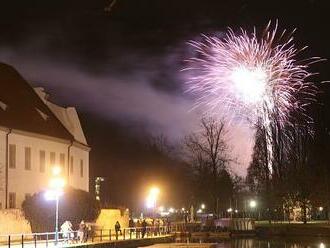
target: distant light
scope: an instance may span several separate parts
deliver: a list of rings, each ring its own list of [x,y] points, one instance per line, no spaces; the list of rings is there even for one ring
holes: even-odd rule
[[[171,213],[167,212],[161,212],[160,214],[162,217],[167,216]]]
[[[164,206],[161,206],[157,209],[161,212],[163,212],[165,210]]]
[[[238,213],[238,211],[239,210],[235,209],[235,213]]]
[[[323,211],[323,207],[321,205],[319,208],[319,211]]]
[[[227,211],[228,213],[229,211],[229,213],[233,211],[233,209],[232,208],[228,208]]]
[[[255,200],[251,200],[249,203],[249,205],[251,208],[255,208],[257,206],[257,202]]]
[[[169,212],[172,213],[174,213],[175,209],[174,211],[174,208],[170,207],[172,208],[169,208]]]
[[[185,211],[185,208],[181,208],[182,211]]]
[[[155,199],[151,196],[149,195],[146,200],[146,206],[149,210],[150,209],[154,208],[156,203],[155,204]]]
[[[202,213],[202,209],[198,209],[197,212],[198,213]]]
[[[157,198],[160,192],[159,188],[157,187],[152,187],[151,189],[150,187],[149,193],[146,199],[146,207],[150,209],[154,209],[156,206]]]
[[[319,248],[326,248],[325,244],[321,242],[319,246]]]
[[[205,209],[205,204],[201,204],[201,209]]]

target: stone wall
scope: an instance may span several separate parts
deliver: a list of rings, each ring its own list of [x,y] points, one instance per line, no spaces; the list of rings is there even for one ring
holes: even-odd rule
[[[127,210],[113,209],[102,209],[99,216],[96,221],[96,224],[98,228],[103,229],[114,229],[116,221],[119,221],[121,228],[127,228],[129,224],[129,211]]]
[[[12,209],[8,210],[0,210],[0,235],[12,233],[31,233],[31,229],[30,224],[25,218],[22,211],[18,209]]]

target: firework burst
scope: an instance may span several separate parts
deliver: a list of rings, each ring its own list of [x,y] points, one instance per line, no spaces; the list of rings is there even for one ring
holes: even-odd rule
[[[192,41],[188,43],[195,49],[195,56],[187,60],[189,66],[183,70],[189,71],[189,79],[186,83],[187,91],[197,96],[198,100],[196,106],[206,106],[208,113],[217,112],[220,108],[225,116],[241,120],[248,120],[252,125],[261,122],[266,131],[268,155],[272,158],[272,149],[271,126],[275,119],[280,127],[290,125],[293,116],[299,114],[308,121],[312,120],[306,114],[306,107],[314,101],[317,89],[313,83],[307,79],[313,74],[309,72],[309,65],[321,59],[319,58],[309,58],[304,60],[298,59],[300,52],[306,48],[297,49],[293,41],[293,32],[289,33],[285,31],[279,33],[277,29],[277,22],[273,29],[269,23],[262,35],[258,36],[255,30],[251,34],[242,29],[237,33],[230,29],[221,37],[202,36],[202,41]],[[271,164],[268,168],[271,172]]]
[[[269,24],[265,30],[263,35],[258,37],[256,31],[250,34],[242,29],[237,35],[230,29],[222,38],[216,37],[203,36],[203,41],[192,41],[188,43],[195,48],[195,56],[187,60],[189,66],[183,70],[190,71],[190,78],[186,83],[188,92],[195,94],[198,98],[197,106],[206,105],[211,112],[219,108],[227,108],[226,115],[247,119],[254,124],[267,109],[267,115],[273,115],[275,110],[280,124],[285,126],[293,113],[299,112],[305,114],[306,107],[314,100],[317,89],[313,83],[307,80],[312,74],[308,70],[310,64],[320,60],[319,58],[310,58],[306,60],[297,60],[298,54],[305,48],[297,49],[293,42],[292,33],[287,35],[285,30],[278,35],[277,30],[277,24],[272,31]]]

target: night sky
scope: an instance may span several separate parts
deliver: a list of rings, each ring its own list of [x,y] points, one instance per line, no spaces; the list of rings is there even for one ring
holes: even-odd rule
[[[142,146],[150,134],[156,135],[163,134],[169,137],[170,142],[177,142],[187,133],[196,129],[200,113],[192,110],[193,101],[192,97],[184,93],[183,83],[185,79],[180,71],[184,66],[184,60],[192,53],[186,42],[199,37],[201,33],[208,34],[221,34],[229,26],[236,30],[239,26],[252,30],[254,25],[260,31],[266,26],[268,21],[278,19],[281,29],[297,29],[295,36],[298,46],[309,45],[306,55],[330,58],[329,8],[326,0],[275,1],[229,0],[223,1],[167,0],[122,0],[110,1],[88,0],[64,0],[50,1],[34,0],[24,1],[12,0],[2,2],[0,10],[0,61],[13,65],[33,86],[44,86],[56,103],[76,107],[79,113],[89,143],[92,148],[90,164],[92,176],[100,174],[109,178],[109,187],[115,203],[134,202],[134,196],[119,200],[119,195],[127,194],[136,184],[142,185],[134,194],[142,194],[144,186],[153,180],[169,186],[176,168],[170,168],[157,164],[157,159]],[[253,143],[253,132],[246,127],[229,126],[230,145],[241,164],[233,166],[232,170],[242,175],[245,173]],[[328,99],[329,93],[327,83],[319,86],[323,93],[318,96],[323,115],[317,117],[328,126]],[[312,68],[321,74],[313,78],[318,82],[329,79],[329,62],[324,62]],[[118,179],[133,178],[126,186],[118,186],[125,183]],[[136,159],[145,156],[151,157],[148,161]]]

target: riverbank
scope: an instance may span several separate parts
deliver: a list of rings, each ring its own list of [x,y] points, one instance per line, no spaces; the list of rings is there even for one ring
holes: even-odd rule
[[[278,236],[288,237],[291,236],[323,236],[330,237],[330,225],[326,222],[313,222],[305,224],[301,223],[270,223],[272,224],[264,223],[257,223],[255,229],[257,236],[263,237]]]

